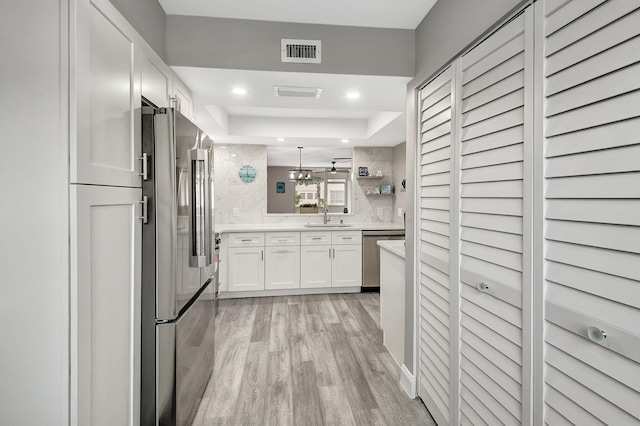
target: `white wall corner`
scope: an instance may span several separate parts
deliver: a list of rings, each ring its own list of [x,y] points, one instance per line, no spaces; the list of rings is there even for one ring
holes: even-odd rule
[[[403,390],[407,393],[409,397],[413,398],[417,398],[416,380],[414,375],[409,371],[407,367],[403,364],[401,367],[401,372],[400,383]]]

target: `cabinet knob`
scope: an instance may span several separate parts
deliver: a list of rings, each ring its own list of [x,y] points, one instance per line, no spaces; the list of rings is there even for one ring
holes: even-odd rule
[[[590,326],[587,331],[588,336],[590,340],[596,343],[602,344],[606,339],[607,335],[605,331],[599,328],[594,326]]]
[[[483,282],[481,282],[477,285],[477,289],[482,292],[485,292],[489,290],[489,285]]]

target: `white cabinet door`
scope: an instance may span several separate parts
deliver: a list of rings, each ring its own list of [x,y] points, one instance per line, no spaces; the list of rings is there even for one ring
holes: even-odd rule
[[[140,207],[141,189],[72,185],[71,192],[71,232],[71,383],[73,412],[71,425],[135,425],[139,423],[140,354],[141,234]]]
[[[318,245],[314,246],[301,246],[301,288],[326,288],[331,287],[332,275],[332,250],[330,245]]]
[[[452,265],[456,246],[452,241],[455,235],[455,223],[457,216],[453,191],[455,174],[452,170],[454,163],[453,125],[451,119],[452,114],[454,66],[450,66],[420,91],[420,131],[421,135],[419,176],[418,181],[420,186],[419,259],[420,298],[419,305],[419,357],[418,394],[425,402],[436,422],[443,426],[452,424],[451,408],[456,402],[453,357],[453,333],[456,314],[452,306],[455,302],[455,270],[457,266]]]
[[[173,74],[171,70],[152,49],[144,42],[141,49],[143,54],[141,90],[141,95],[158,107],[170,107],[170,98],[173,92],[173,83],[172,85]]]
[[[545,241],[544,296],[545,300],[544,395],[546,424],[581,424],[640,425],[640,138],[640,39],[637,32],[640,19],[640,3],[636,1],[583,1],[559,2],[544,1],[544,103],[546,107],[544,132],[545,178]],[[590,341],[589,327],[605,331],[606,339],[592,332]]]
[[[332,265],[331,272],[332,274],[331,287],[349,287],[362,285],[362,245],[338,245],[332,247]]]
[[[173,87],[174,107],[184,115],[190,119],[193,119],[193,101],[191,92],[187,86],[173,73]]]
[[[264,290],[265,275],[264,264],[264,247],[246,247],[242,248],[229,248],[229,255],[228,274],[229,280],[228,287],[228,291],[251,291]]]
[[[75,46],[71,56],[71,142],[70,181],[74,183],[137,187],[141,186],[140,169],[141,135],[140,98],[141,66],[139,44],[139,37],[135,31],[107,0],[76,0],[72,23],[72,42]]]
[[[265,290],[282,289],[291,289],[300,288],[300,246],[276,246],[274,247],[267,247],[265,250],[266,263],[265,264]]]
[[[461,57],[461,101],[459,110],[460,148],[460,214],[459,336],[460,423],[477,423],[479,415],[488,424],[530,424],[530,365],[527,360],[532,347],[523,335],[530,335],[530,322],[523,317],[523,294],[530,293],[531,283],[530,248],[527,243],[531,238],[531,215],[524,206],[531,205],[531,156],[527,153],[532,152],[532,96],[533,8],[529,8]]]

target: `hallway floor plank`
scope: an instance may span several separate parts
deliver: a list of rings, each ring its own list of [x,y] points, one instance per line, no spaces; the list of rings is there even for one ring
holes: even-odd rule
[[[361,293],[236,299],[220,300],[220,311],[216,320],[216,353],[214,370],[192,426],[229,425],[319,426],[324,425],[436,425],[421,401],[410,399],[399,386],[400,370],[382,343],[382,332],[379,327],[379,293]]]

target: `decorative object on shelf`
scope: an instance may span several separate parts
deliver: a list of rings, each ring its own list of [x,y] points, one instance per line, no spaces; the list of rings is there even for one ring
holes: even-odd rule
[[[246,183],[250,183],[251,182],[255,179],[256,175],[256,171],[254,167],[250,165],[244,165],[240,168],[239,175],[240,179],[244,182]]]
[[[377,177],[381,177],[383,176],[382,171],[383,170],[379,170],[377,171],[375,176]]]
[[[380,186],[380,194],[392,194],[393,192],[393,185],[389,184],[383,184],[381,185]]]
[[[359,167],[359,176],[362,177],[369,176],[369,172],[367,167]]]
[[[276,193],[285,193],[286,187],[285,183],[283,182],[277,182],[276,185]]]
[[[337,172],[337,170],[335,166],[336,161],[332,161],[332,167],[330,171],[331,174],[336,174]]]
[[[301,204],[299,210],[301,214],[305,214],[318,213],[318,205],[314,204]]]
[[[379,187],[376,187],[372,188],[368,188],[366,191],[366,195],[379,195],[381,194],[380,189]]]
[[[293,169],[289,170],[289,181],[295,182],[304,181],[308,181],[312,180],[312,170],[308,169],[302,169],[302,165],[301,154],[303,147],[298,147],[300,154],[300,161],[298,169]]]
[[[402,188],[405,189],[406,189],[406,179],[403,179],[401,182]]]

